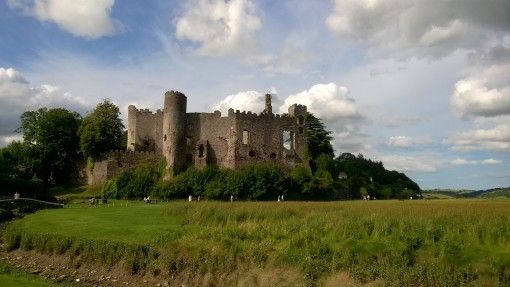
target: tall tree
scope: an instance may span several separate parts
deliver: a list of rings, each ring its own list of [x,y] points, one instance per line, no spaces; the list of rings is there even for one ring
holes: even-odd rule
[[[36,111],[28,111],[22,114],[21,119],[21,126],[19,129],[23,134],[24,143],[28,146],[31,163],[36,175],[43,180],[46,184],[53,183],[59,184],[68,180],[75,169],[75,162],[79,154],[79,139],[77,133],[81,118],[79,114],[62,108],[50,109],[43,108]]]
[[[331,142],[332,138],[331,133],[332,132],[327,130],[322,120],[318,118],[311,113],[308,113],[306,119],[307,130],[308,134],[307,133],[308,154],[312,171],[315,171],[316,167],[316,162],[319,156],[323,154],[331,158],[335,157],[334,156],[334,151]]]
[[[80,139],[80,146],[85,155],[93,159],[98,159],[102,153],[115,149],[123,148],[122,143],[122,139],[124,126],[120,118],[120,112],[118,107],[107,99],[98,104],[93,111],[84,118],[79,131]]]

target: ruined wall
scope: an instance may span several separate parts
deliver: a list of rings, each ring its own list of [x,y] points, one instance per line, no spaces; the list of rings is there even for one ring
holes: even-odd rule
[[[256,162],[273,162],[290,167],[294,166],[295,164],[306,163],[304,158],[306,149],[306,128],[303,120],[302,124],[298,124],[297,118],[288,114],[278,115],[268,113],[256,114],[237,111],[231,115],[235,118],[235,132],[236,136],[234,145],[235,149],[235,168],[239,167],[246,164]],[[288,148],[284,147],[284,133],[286,130],[290,135]],[[304,111],[306,114],[306,107]]]
[[[231,130],[234,125],[234,119],[230,117],[221,117],[221,113],[218,111],[214,113],[187,113],[186,118],[186,159],[188,166],[204,167],[209,164],[215,164],[224,168],[234,168],[233,159],[233,154],[229,154],[229,147],[232,141],[232,137]]]
[[[104,155],[104,160],[95,162],[92,171],[88,171],[88,184],[98,184],[103,183],[108,179],[125,171],[133,169],[142,162],[148,162],[152,164],[158,164],[162,158],[160,153],[152,152],[143,152],[124,150],[119,151],[113,151]]]

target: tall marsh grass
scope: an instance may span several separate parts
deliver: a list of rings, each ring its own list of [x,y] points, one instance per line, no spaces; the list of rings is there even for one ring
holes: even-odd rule
[[[106,265],[124,264],[132,273],[143,272],[174,274],[183,273],[220,278],[226,274],[249,272],[249,270],[274,268],[299,270],[305,283],[311,285],[321,284],[328,277],[341,272],[347,272],[362,283],[381,279],[389,286],[508,286],[510,282],[510,201],[466,200],[446,201],[300,202],[173,202],[156,206],[81,208],[42,211],[8,225],[3,238],[8,249],[24,248],[47,253],[67,254],[78,260],[101,262]],[[76,223],[81,228],[71,228]]]

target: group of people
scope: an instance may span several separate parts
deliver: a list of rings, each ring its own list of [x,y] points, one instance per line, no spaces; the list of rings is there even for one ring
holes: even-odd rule
[[[278,202],[283,201],[284,201],[284,195],[282,194],[283,195],[279,195],[277,199]]]
[[[145,197],[143,199],[144,203],[148,203],[146,204],[151,203],[151,199],[150,196]]]
[[[194,199],[195,198],[191,195],[189,195],[188,200],[190,202],[192,202]],[[197,201],[201,201],[201,196],[199,196],[201,195],[197,196]]]

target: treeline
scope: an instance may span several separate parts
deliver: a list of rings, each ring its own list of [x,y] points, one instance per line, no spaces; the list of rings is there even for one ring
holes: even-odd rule
[[[297,166],[290,171],[275,164],[264,164],[248,165],[236,170],[223,169],[213,166],[202,169],[190,168],[169,180],[162,180],[165,167],[163,159],[157,167],[148,163],[139,165],[136,169],[124,172],[118,176],[111,179],[103,185],[102,194],[104,198],[127,199],[138,199],[149,196],[166,200],[179,199],[184,199],[191,195],[195,198],[199,196],[205,199],[229,200],[232,195],[236,200],[276,200],[280,195],[289,200],[323,200],[358,199],[368,195],[373,199],[380,199],[420,197],[421,193],[419,186],[402,173],[385,170],[382,163],[364,159],[361,155],[357,157],[347,153],[333,159],[323,154],[315,161],[315,170],[302,166]]]
[[[24,112],[21,116],[21,124],[17,131],[23,134],[23,141],[12,141],[8,146],[0,149],[0,196],[11,196],[16,191],[27,197],[44,198],[50,196],[46,192],[49,187],[76,184],[80,171],[88,160],[93,161],[103,153],[112,149],[119,149],[125,147],[125,134],[118,107],[108,100],[104,100],[92,111],[84,117],[77,113],[63,108],[56,108],[52,109],[42,108],[38,110]]]

